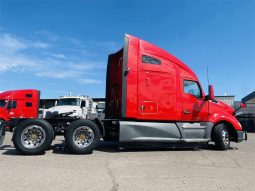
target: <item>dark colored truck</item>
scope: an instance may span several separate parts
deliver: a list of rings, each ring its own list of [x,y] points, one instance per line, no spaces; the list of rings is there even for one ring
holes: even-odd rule
[[[13,135],[13,142],[17,150],[24,154],[41,154],[48,148],[54,138],[56,127],[60,124],[65,127],[65,137],[66,145],[73,153],[82,154],[87,154],[92,152],[96,147],[101,137],[105,140],[110,141],[117,141],[122,144],[129,143],[165,143],[170,145],[175,144],[191,143],[196,144],[207,143],[211,141],[215,142],[216,149],[225,150],[229,149],[231,141],[240,142],[247,139],[247,134],[243,131],[241,126],[235,117],[235,113],[233,109],[222,102],[215,100],[214,95],[213,86],[209,85],[209,95],[205,95],[197,77],[189,67],[172,55],[165,51],[145,41],[130,35],[125,35],[123,48],[108,57],[106,84],[106,103],[105,114],[106,118],[102,120],[97,119],[93,120],[64,118],[28,119],[20,118],[10,120],[7,124],[11,128],[15,128]],[[4,123],[0,128],[2,135],[0,139],[2,141],[4,137]]]

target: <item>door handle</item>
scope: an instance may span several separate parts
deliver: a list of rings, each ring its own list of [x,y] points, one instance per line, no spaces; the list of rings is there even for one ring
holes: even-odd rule
[[[190,111],[188,110],[184,110],[183,113],[186,114],[190,114]]]
[[[128,66],[124,73],[124,77],[127,76],[130,70],[130,68]]]
[[[139,108],[143,111],[145,110],[145,106],[143,105]]]

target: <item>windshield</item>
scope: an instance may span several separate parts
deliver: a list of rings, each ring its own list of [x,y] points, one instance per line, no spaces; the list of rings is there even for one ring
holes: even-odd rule
[[[7,100],[0,100],[0,108],[2,108],[6,106]]]
[[[70,105],[71,106],[79,106],[80,104],[80,99],[74,98],[63,98],[65,99],[60,99],[57,105],[60,106]]]

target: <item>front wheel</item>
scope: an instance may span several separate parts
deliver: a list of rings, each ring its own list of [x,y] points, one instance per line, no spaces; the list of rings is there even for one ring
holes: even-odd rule
[[[219,124],[214,127],[214,135],[215,147],[220,150],[228,150],[230,147],[230,138],[229,133],[225,124]]]
[[[72,152],[76,154],[91,154],[98,144],[101,136],[100,131],[96,124],[91,121],[87,120],[77,120],[70,124],[65,133],[65,138],[67,146],[70,150]]]
[[[52,127],[47,121],[39,119],[28,119],[26,120],[21,122],[15,129],[13,136],[13,142],[15,147],[20,153],[25,154],[33,155],[42,154],[48,149],[52,142],[54,137],[54,132]]]

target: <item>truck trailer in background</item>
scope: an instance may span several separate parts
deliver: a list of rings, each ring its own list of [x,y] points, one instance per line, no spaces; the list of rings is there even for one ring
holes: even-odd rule
[[[239,121],[242,125],[245,131],[246,130],[248,132],[255,132],[255,91],[252,92],[244,97],[243,99],[242,97],[241,103],[247,104],[245,108],[241,108],[236,111],[236,116]],[[240,103],[236,103],[237,107],[241,104]]]
[[[213,141],[217,149],[224,150],[229,149],[231,141],[240,142],[247,139],[247,134],[242,130],[242,126],[236,119],[234,110],[223,102],[215,100],[214,95],[213,86],[209,85],[209,95],[205,95],[198,79],[194,72],[185,64],[167,52],[145,41],[130,35],[125,35],[124,42],[124,47],[114,54],[109,55],[108,59],[106,81],[105,119],[101,120],[96,117],[94,120],[69,118],[63,116],[59,118],[31,119],[12,119],[6,124],[15,130],[13,136],[14,147],[23,154],[41,154],[48,149],[54,138],[54,126],[60,123],[66,124],[65,133],[66,146],[74,153],[81,154],[88,154],[92,152],[98,144],[101,137],[105,140],[117,141],[121,144],[136,143],[166,143],[170,145],[191,143],[196,144],[206,143]],[[0,125],[0,133],[4,135],[4,125]],[[0,135],[0,140],[3,141],[3,136]]]

